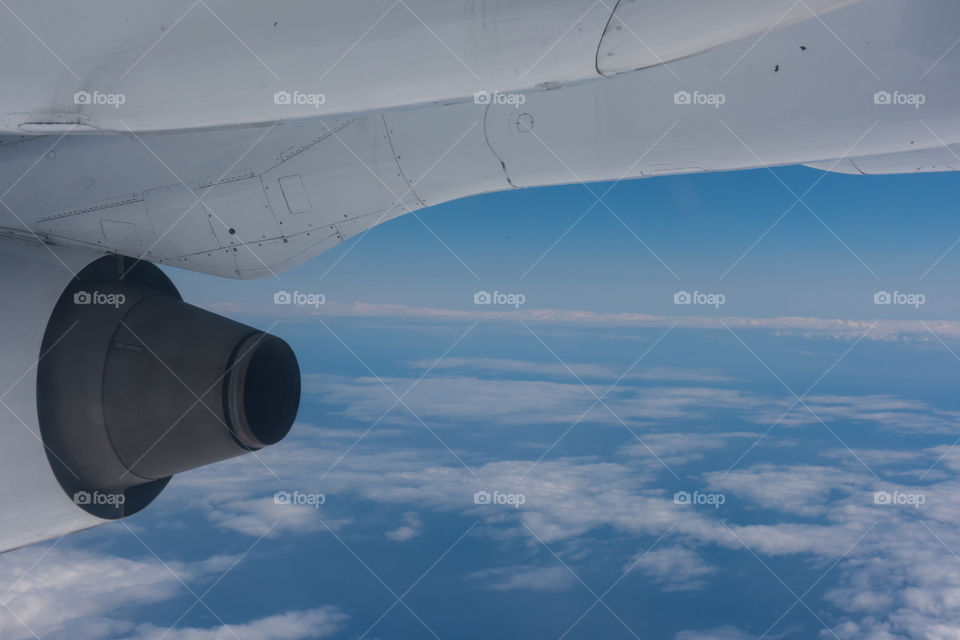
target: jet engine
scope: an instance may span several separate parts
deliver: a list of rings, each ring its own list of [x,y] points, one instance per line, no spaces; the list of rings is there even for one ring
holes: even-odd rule
[[[116,255],[103,257],[83,251],[5,239],[0,242],[0,325],[5,333],[0,340],[0,429],[0,551],[137,513],[155,499],[175,474],[260,449],[283,440],[296,418],[300,397],[300,369],[292,349],[282,339],[185,303],[170,280],[154,264]]]

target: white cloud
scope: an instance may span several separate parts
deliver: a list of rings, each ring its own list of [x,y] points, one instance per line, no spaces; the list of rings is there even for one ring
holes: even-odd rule
[[[201,580],[208,582],[223,575],[242,558],[235,556],[216,556],[197,562],[162,562],[151,556],[144,559],[129,559],[103,553],[60,547],[29,547],[2,555],[0,566],[0,584],[4,585],[0,603],[0,636],[5,640],[27,640],[35,638],[74,640],[101,640],[120,637],[131,640],[153,640],[162,637],[173,640],[253,640],[302,640],[329,636],[339,631],[347,617],[334,607],[324,607],[306,611],[293,611],[250,622],[207,629],[180,628],[172,631],[150,624],[137,625],[124,619],[120,612],[185,596],[188,604],[193,601],[189,589],[198,590],[193,584]]]
[[[350,520],[324,518],[320,508],[304,504],[277,504],[272,495],[271,497],[220,501],[212,500],[206,514],[213,524],[222,529],[235,531],[251,537],[277,538],[284,534],[307,534],[332,529],[337,530]]]
[[[872,490],[876,485],[871,477],[857,471],[849,471],[836,467],[798,465],[786,468],[762,463],[745,469],[722,472],[713,472],[705,474],[709,487],[714,490],[733,494],[763,508],[789,513],[811,516],[826,513],[830,507],[830,493],[835,492],[849,493]]]
[[[294,611],[268,617],[243,624],[229,625],[206,629],[192,628],[181,628],[170,630],[152,625],[139,625],[135,633],[124,640],[216,640],[303,640],[329,637],[341,631],[347,616],[332,606],[316,609],[303,611]]]
[[[804,400],[808,410],[801,405],[781,420],[783,425],[790,426],[820,424],[819,419],[829,423],[833,421],[864,422],[893,431],[923,433],[954,433],[956,424],[960,419],[960,411],[942,410],[921,401],[901,398],[889,395],[848,396],[844,395],[811,395]],[[770,412],[771,424],[780,415]]]
[[[544,363],[500,358],[479,358],[446,357],[438,362],[434,360],[421,360],[410,363],[415,369],[424,370],[431,368],[436,371],[463,369],[472,373],[520,374],[531,376],[558,377],[571,380],[574,374],[582,378],[617,379],[623,372],[611,366],[585,363],[568,363],[567,365],[554,361]]]
[[[504,426],[576,423],[618,425],[620,419],[632,426],[661,426],[670,421],[690,424],[714,418],[719,411],[736,412],[737,417],[763,430],[776,423],[779,430],[794,427],[821,427],[821,420],[828,424],[838,421],[861,422],[894,432],[939,434],[954,433],[960,411],[941,409],[925,402],[888,395],[811,395],[798,404],[791,394],[771,395],[713,386],[679,386],[632,384],[627,379],[608,392],[608,387],[616,378],[603,382],[588,378],[589,390],[569,374],[554,381],[514,379],[504,375],[492,380],[463,374],[442,376],[435,372],[417,383],[417,378],[350,378],[326,375],[306,375],[304,391],[328,405],[343,406],[342,416],[368,425],[378,420],[394,405],[395,397],[383,384],[400,396],[416,383],[404,400],[416,416],[399,404],[387,415],[391,423],[418,424],[417,416],[440,428],[475,423]],[[605,395],[606,406],[594,406],[597,396]],[[519,371],[522,365],[515,363],[512,370]],[[578,365],[587,368],[597,365]]]
[[[730,382],[734,379],[712,370],[671,367],[642,367],[624,376],[625,370],[613,366],[587,363],[532,362],[520,360],[491,358],[470,358],[448,357],[437,362],[432,360],[422,360],[411,363],[417,369],[426,370],[430,368],[437,371],[459,369],[477,373],[520,374],[531,376],[557,377],[567,380],[572,379],[574,374],[582,379],[604,379],[614,381],[622,377],[626,380],[636,380],[704,382]]]
[[[678,466],[703,459],[707,452],[721,450],[737,442],[744,442],[743,447],[756,440],[760,434],[749,432],[723,433],[718,434],[706,433],[643,433],[642,442],[629,445],[622,450],[631,456],[647,457],[654,453],[669,466]]]
[[[574,380],[567,383],[514,380],[488,380],[472,377],[428,377],[420,382],[403,400],[423,420],[440,422],[439,426],[466,420],[511,424],[522,421],[548,423],[576,421],[590,406],[594,398],[587,389]],[[342,378],[327,376],[306,376],[304,391],[331,405],[346,405],[343,416],[368,424],[377,420],[395,403],[395,396],[376,378]],[[417,382],[415,378],[383,378],[383,382],[399,396]],[[390,415],[391,419],[414,423],[418,420],[399,404]],[[598,388],[593,391],[599,395],[604,390]]]
[[[619,425],[618,417],[629,424],[647,425],[668,420],[692,421],[712,416],[719,410],[736,410],[750,413],[753,422],[767,426],[775,420],[768,417],[771,412],[788,408],[791,403],[787,396],[776,398],[745,393],[738,390],[697,386],[630,386],[622,384],[607,392],[611,383],[592,383],[589,389],[570,376],[563,382],[499,378],[494,380],[468,376],[430,376],[418,382],[416,378],[349,378],[325,375],[309,375],[305,377],[304,391],[327,405],[344,406],[342,416],[368,425],[380,419],[396,400],[384,383],[399,396],[417,383],[403,400],[418,417],[439,427],[479,422],[489,425],[571,424],[579,422]],[[388,414],[391,421],[418,424],[416,417],[399,405]],[[604,401],[610,410],[596,403],[596,398],[606,393]]]
[[[0,565],[0,582],[6,590],[0,599],[0,637],[11,640],[34,638],[34,634],[44,637],[56,637],[68,631],[70,639],[102,638],[129,627],[129,623],[113,619],[113,612],[120,607],[143,605],[169,600],[187,592],[181,581],[188,582],[210,576],[217,577],[226,571],[238,558],[219,555],[202,562],[186,563],[172,562],[165,565],[153,558],[135,560],[86,551],[55,548],[45,555],[46,548],[31,547],[3,555]]]
[[[337,439],[310,427],[300,429],[286,442],[261,454],[263,463],[301,490],[317,489],[329,497],[322,511],[289,517],[282,530],[295,533],[316,532],[319,519],[356,508],[357,500],[369,500],[417,512],[418,521],[431,511],[455,512],[484,523],[477,531],[501,539],[521,539],[536,547],[524,524],[550,545],[576,545],[594,532],[609,529],[638,537],[658,537],[670,528],[666,546],[637,567],[669,589],[694,589],[714,571],[701,561],[717,548],[740,551],[745,562],[757,561],[744,545],[761,557],[790,556],[826,571],[835,562],[825,599],[840,612],[834,629],[839,637],[949,638],[960,630],[960,562],[948,549],[960,550],[960,486],[954,472],[960,468],[960,451],[930,447],[922,455],[931,462],[942,453],[941,475],[929,477],[924,508],[907,510],[873,505],[874,491],[915,490],[910,486],[878,480],[846,450],[809,450],[794,428],[778,430],[777,440],[793,448],[793,464],[740,466],[728,474],[710,470],[701,476],[702,486],[725,493],[728,505],[747,507],[748,519],[740,520],[740,512],[673,505],[672,493],[685,488],[654,460],[642,464],[643,447],[633,440],[610,457],[549,457],[534,466],[532,458],[473,463],[473,474],[442,449],[408,449],[377,439],[376,432],[325,473],[350,446],[352,431]],[[697,459],[754,436],[746,430],[702,433],[718,410],[727,409],[743,423],[769,427],[793,398],[744,393],[731,388],[649,386],[628,387],[611,394],[610,403],[628,421],[694,420],[697,432],[679,429],[639,432],[670,463]],[[482,380],[463,376],[424,380],[415,407],[431,417],[456,422],[486,406],[506,424],[521,424],[544,414],[570,417],[587,394],[572,404],[564,392],[584,389],[578,384]],[[205,509],[216,524],[257,536],[275,519],[263,502],[278,483],[258,461],[245,458],[179,477],[158,507],[189,504]],[[954,416],[918,401],[885,395],[849,396],[824,394],[807,399],[826,420],[859,422],[862,429],[941,432]],[[352,419],[376,419],[394,400],[376,381],[329,378],[311,379],[327,401],[343,404]],[[550,583],[539,566],[481,575],[492,588],[532,588]],[[523,493],[526,499],[521,509],[474,505],[473,494],[480,489]],[[395,541],[414,535],[419,526],[376,523]],[[899,464],[912,460],[874,448],[862,459]],[[739,638],[737,629],[688,633],[677,638]],[[784,426],[816,423],[809,414]],[[408,380],[388,380],[402,393]],[[451,400],[466,397],[466,409]],[[837,461],[833,466],[822,465],[823,458]],[[810,585],[791,585],[799,593]]]
[[[500,321],[516,323],[519,318],[528,323],[582,327],[615,327],[696,329],[726,331],[728,327],[736,331],[762,330],[808,338],[822,338],[852,341],[863,336],[868,340],[876,341],[936,343],[937,339],[931,335],[931,330],[946,341],[960,339],[960,321],[839,319],[803,317],[705,317],[669,316],[629,313],[601,313],[580,310],[528,309],[499,312],[434,308],[356,302],[349,304],[330,303],[315,311],[304,309],[293,319],[285,309],[271,305],[255,305],[243,310],[233,306],[225,311],[258,317],[282,317],[284,321],[315,322],[317,318],[353,317],[372,318],[397,318],[447,322]]]
[[[401,526],[386,533],[386,537],[392,541],[403,542],[416,538],[420,535],[423,523],[415,512],[406,512],[403,517]]]
[[[550,545],[574,544],[606,526],[636,536],[658,536],[673,527],[664,543],[674,545],[652,552],[637,568],[660,582],[665,590],[693,589],[714,570],[702,561],[716,546],[741,552],[745,562],[756,561],[744,545],[763,557],[788,555],[803,556],[824,571],[838,559],[826,598],[848,617],[837,622],[840,638],[871,637],[886,628],[903,637],[949,637],[952,628],[960,629],[960,562],[946,548],[960,549],[960,483],[952,479],[924,489],[927,500],[922,509],[906,510],[873,505],[873,491],[910,490],[898,484],[878,482],[866,469],[849,461],[846,468],[758,465],[733,471],[724,478],[715,473],[705,475],[705,486],[725,492],[730,503],[778,510],[778,515],[745,524],[731,520],[729,512],[672,504],[672,488],[664,488],[665,471],[632,463],[597,462],[589,458],[552,458],[532,467],[530,459],[493,462],[474,467],[479,479],[440,451],[429,454],[412,448],[379,451],[375,448],[352,452],[322,481],[328,504],[356,505],[358,499],[416,508],[418,515],[431,510],[459,513],[486,523],[478,532],[514,538],[538,547],[523,524]],[[205,495],[214,515],[237,509],[234,495],[220,503],[216,489],[230,484],[241,494],[262,491],[269,474],[255,459],[233,461],[209,471],[184,475],[172,489],[192,496]],[[264,463],[305,488],[341,451],[323,448],[309,427],[280,448],[264,453]],[[493,589],[545,589],[562,575],[559,569],[525,566],[520,570],[475,574],[471,577]],[[521,509],[473,504],[473,493],[479,488],[523,493],[527,500]],[[269,525],[270,515],[262,512],[260,525],[248,528],[251,535]],[[403,539],[412,518],[391,532]],[[844,634],[850,623],[866,632]],[[945,546],[921,524],[920,519],[938,534]],[[244,511],[238,515],[254,517],[256,512]],[[792,585],[800,591],[809,585]]]
[[[675,640],[755,640],[756,634],[751,634],[732,626],[725,626],[704,631],[693,631],[689,630],[678,633]],[[773,639],[780,637],[776,635],[766,636]]]
[[[678,547],[672,547],[661,549],[655,549],[639,555],[631,565],[632,570],[643,574],[659,582],[665,591],[683,591],[701,589],[706,583],[705,578],[715,573],[716,569],[710,566],[701,555],[689,549]]]
[[[497,591],[528,590],[550,592],[565,591],[574,587],[577,582],[576,578],[569,570],[562,566],[544,567],[529,565],[489,569],[470,574],[467,579],[479,582],[484,588]]]

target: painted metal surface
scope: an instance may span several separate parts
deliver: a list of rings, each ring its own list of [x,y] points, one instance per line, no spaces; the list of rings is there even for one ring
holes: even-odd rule
[[[480,91],[522,91],[561,86],[692,54],[767,29],[783,11],[788,0],[728,0],[698,3],[695,9],[671,0],[624,0],[620,3],[571,0],[520,2],[513,0],[288,0],[257,2],[171,0],[162,4],[145,0],[102,0],[79,9],[28,0],[8,0],[4,9],[16,17],[6,22],[0,42],[0,77],[10,90],[0,98],[0,131],[23,133],[159,131],[231,126],[469,100]],[[804,5],[819,13],[850,0],[808,0]],[[813,15],[807,10],[783,22]]]
[[[801,3],[790,0],[768,0],[764,2],[749,0],[719,0],[697,3],[695,7],[670,0],[620,0],[609,22],[597,53],[597,68],[600,73],[608,75],[656,66],[699,53],[718,46],[785,27],[848,4],[854,0],[811,0]]]
[[[4,327],[5,337],[0,343],[0,430],[0,552],[94,526],[103,522],[81,510],[63,490],[52,472],[40,434],[36,400],[37,370],[46,323],[58,299],[75,273],[97,258],[95,254],[73,249],[46,247],[35,242],[0,239],[0,263],[3,273],[18,275],[2,279],[3,302],[0,306],[0,326]]]

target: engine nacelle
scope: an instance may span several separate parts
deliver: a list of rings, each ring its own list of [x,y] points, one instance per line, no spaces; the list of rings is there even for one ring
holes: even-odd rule
[[[175,474],[263,448],[283,440],[295,421],[300,399],[300,370],[292,349],[281,339],[185,303],[171,282],[155,265],[118,256],[97,257],[87,252],[0,240],[0,289],[3,293],[0,386],[0,551],[134,514],[154,500]]]

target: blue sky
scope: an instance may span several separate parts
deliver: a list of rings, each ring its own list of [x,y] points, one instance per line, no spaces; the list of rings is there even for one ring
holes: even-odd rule
[[[849,176],[800,167],[627,181],[618,184],[574,185],[486,195],[449,203],[391,222],[277,279],[232,287],[220,284],[231,300],[258,303],[263,294],[280,286],[321,289],[331,302],[365,302],[439,308],[469,308],[475,289],[526,292],[530,308],[673,314],[672,294],[679,289],[726,292],[726,314],[752,316],[811,316],[829,318],[919,317],[896,308],[876,309],[872,294],[879,290],[928,293],[923,318],[951,318],[960,308],[951,292],[952,274],[960,265],[960,251],[947,252],[960,236],[954,197],[957,178],[949,174],[890,176]],[[202,296],[210,286],[205,277],[179,279]],[[609,191],[600,206],[594,197]]]
[[[151,508],[127,521],[0,556],[0,583],[14,585],[0,600],[0,637],[93,639],[180,640],[350,638],[664,638],[678,640],[766,638],[951,638],[960,632],[953,599],[960,590],[957,420],[958,320],[950,280],[960,256],[950,253],[923,279],[919,278],[960,235],[960,223],[952,209],[958,178],[947,175],[861,178],[787,167],[774,172],[799,194],[820,179],[805,200],[826,226],[801,205],[785,216],[725,278],[721,276],[795,201],[768,170],[621,183],[608,195],[607,203],[668,268],[602,206],[585,216],[525,277],[520,277],[594,202],[583,185],[482,196],[399,218],[277,279],[240,284],[182,272],[170,273],[188,300],[270,329],[291,342],[300,357],[306,395],[292,436],[274,449],[179,476]],[[528,301],[520,310],[472,304],[476,290],[523,293]],[[720,308],[672,304],[677,290],[724,293],[728,302]],[[279,290],[324,293],[320,310],[272,304]],[[924,292],[928,302],[919,308],[872,303],[875,291]],[[276,492],[323,497],[322,506],[276,504]],[[523,504],[476,504],[476,493],[484,492]]]

